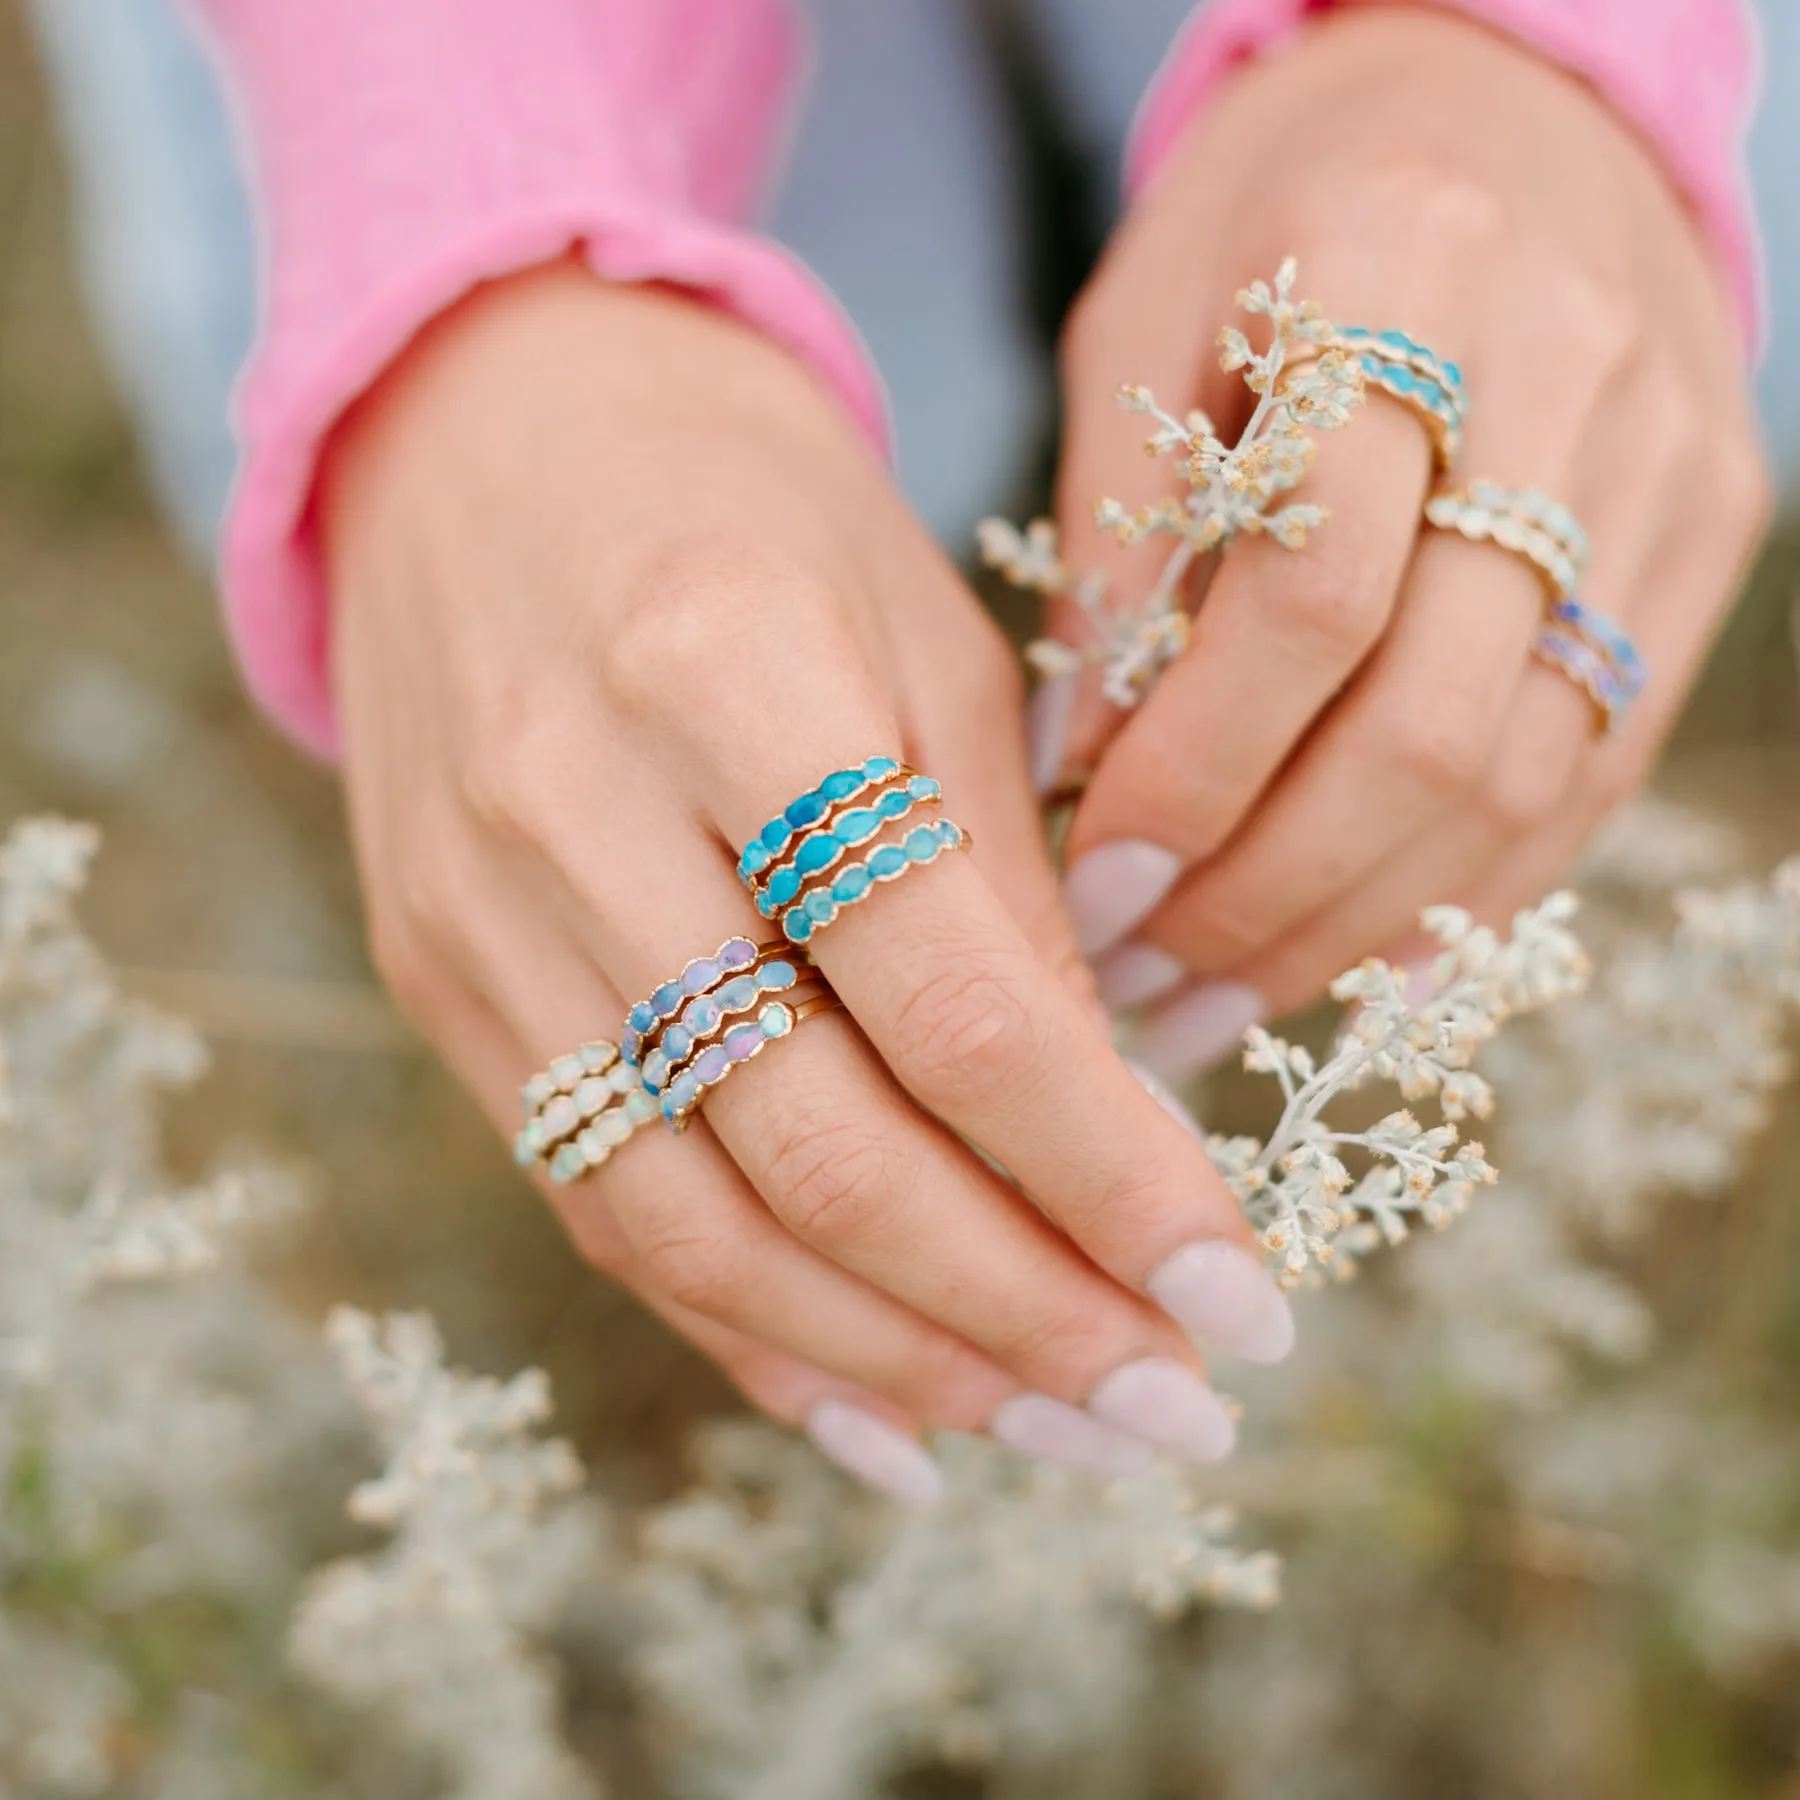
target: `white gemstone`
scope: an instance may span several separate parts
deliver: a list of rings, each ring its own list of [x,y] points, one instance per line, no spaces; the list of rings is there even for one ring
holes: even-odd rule
[[[641,1087],[625,1098],[622,1110],[625,1117],[635,1125],[656,1116],[658,1109],[657,1098]]]
[[[629,1095],[641,1086],[641,1077],[638,1069],[622,1062],[613,1067],[604,1078],[610,1085],[613,1092],[623,1095]]]
[[[554,1090],[554,1084],[547,1073],[539,1072],[531,1077],[522,1087],[521,1096],[525,1110],[529,1113],[534,1111],[550,1098]]]
[[[557,1090],[565,1093],[574,1087],[584,1073],[579,1057],[572,1055],[559,1058],[551,1064],[549,1074]]]
[[[620,1108],[601,1116],[591,1129],[600,1141],[610,1146],[621,1144],[629,1137],[633,1128],[633,1123]]]
[[[617,1047],[609,1041],[599,1040],[582,1045],[577,1055],[584,1069],[593,1074],[603,1073],[615,1063],[619,1054]]]
[[[542,1126],[549,1137],[561,1137],[574,1128],[580,1121],[580,1116],[574,1100],[566,1094],[558,1094],[547,1104],[541,1116]]]
[[[582,1117],[588,1118],[599,1112],[614,1094],[611,1083],[601,1076],[591,1076],[578,1083],[572,1096],[574,1103]]]

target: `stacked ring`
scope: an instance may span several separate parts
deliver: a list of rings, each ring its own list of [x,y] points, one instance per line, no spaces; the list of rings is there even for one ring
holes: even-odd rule
[[[732,937],[710,956],[693,960],[672,980],[657,987],[648,998],[633,1005],[627,1014],[621,1035],[620,1052],[626,1061],[635,1066],[640,1062],[646,1042],[659,1027],[680,1012],[687,1000],[712,988],[724,977],[752,969],[762,953],[781,946],[756,944],[744,937]]]
[[[1569,630],[1548,624],[1539,632],[1532,651],[1542,661],[1567,676],[1590,698],[1603,731],[1616,729],[1634,697],[1622,683],[1607,658],[1589,642]]]
[[[659,1095],[677,1072],[727,1027],[734,1016],[744,1014],[818,976],[807,967],[774,955],[760,955],[754,967],[723,979],[714,986],[692,997],[673,1021],[666,1024],[647,1047],[638,1069],[642,1084],[652,1096]]]
[[[837,771],[783,810],[745,847],[737,868],[764,917],[779,915],[788,942],[805,945],[844,910],[863,901],[874,889],[969,843],[968,835],[945,817],[916,825],[897,838],[878,845],[863,858],[838,868],[847,852],[870,843],[920,805],[937,805],[941,799],[939,784],[889,757],[873,757],[856,767]],[[851,808],[847,803],[873,788],[878,790],[871,799]]]
[[[829,989],[794,1002],[774,1001],[762,1006],[755,1019],[731,1027],[720,1041],[707,1046],[671,1082],[658,1101],[662,1117],[675,1133],[683,1132],[702,1103],[706,1091],[726,1079],[736,1067],[760,1053],[768,1044],[791,1034],[800,1022],[820,1012],[838,1008],[842,1004]]]
[[[512,1145],[515,1160],[522,1168],[543,1162],[552,1180],[565,1184],[602,1165],[639,1125],[656,1115],[655,1100],[643,1091],[636,1069],[621,1059],[617,1045],[599,1039],[560,1059],[529,1079],[520,1092],[528,1119]]]
[[[1336,349],[1358,356],[1366,381],[1414,411],[1428,433],[1440,474],[1455,463],[1468,405],[1460,367],[1400,331],[1340,326],[1317,344],[1317,351]]]
[[[1586,533],[1566,507],[1535,490],[1512,490],[1482,479],[1464,488],[1435,492],[1424,505],[1425,520],[1439,529],[1455,531],[1473,542],[1490,542],[1533,564],[1557,601],[1573,600],[1585,574],[1587,551]]]

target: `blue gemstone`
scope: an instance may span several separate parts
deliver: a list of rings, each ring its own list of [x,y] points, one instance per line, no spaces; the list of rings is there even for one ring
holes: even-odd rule
[[[1407,335],[1397,330],[1390,329],[1378,332],[1376,341],[1410,354],[1414,347]]]
[[[765,916],[773,916],[773,911],[792,900],[798,894],[802,881],[802,874],[795,865],[785,865],[776,870],[769,878],[765,891],[766,898],[772,904],[760,907]]]
[[[620,1050],[622,1059],[629,1064],[637,1064],[642,1040],[638,1032],[628,1027],[621,1033]]]
[[[693,1033],[686,1025],[677,1024],[669,1027],[663,1036],[661,1047],[665,1057],[665,1066],[681,1060],[692,1047]]]
[[[940,785],[936,780],[927,776],[915,776],[907,785],[906,792],[916,801],[922,801],[939,797],[941,792]]]
[[[818,925],[829,924],[835,916],[836,905],[829,892],[815,892],[808,895],[802,904],[805,913]]]
[[[884,814],[877,808],[860,808],[845,813],[837,823],[832,834],[841,845],[852,846],[865,842],[879,830],[885,818],[892,814]]]
[[[783,960],[767,962],[759,968],[755,977],[757,985],[764,991],[780,991],[794,985],[799,977],[793,964]]]
[[[826,777],[817,791],[829,802],[846,798],[855,793],[866,783],[861,769],[846,769],[834,772]]]
[[[841,905],[849,905],[861,899],[869,890],[872,884],[872,877],[866,865],[857,864],[843,872],[834,883],[831,890],[833,898]]]
[[[909,832],[904,842],[905,852],[911,860],[918,863],[928,862],[936,856],[943,846],[935,830],[929,826],[920,826]]]
[[[773,900],[768,893],[764,892],[756,897],[755,902],[758,912],[765,918],[773,917],[779,903]]]
[[[665,1017],[673,1013],[684,998],[684,991],[679,981],[675,981],[663,984],[653,992],[650,1003],[658,1017]]]
[[[958,848],[962,841],[962,832],[954,822],[946,819],[939,822],[936,827],[941,843],[947,848]]]
[[[639,1002],[632,1007],[627,1020],[629,1028],[641,1033],[654,1027],[658,1015],[650,1002]]]
[[[669,1089],[667,1098],[679,1110],[692,1102],[698,1092],[698,1082],[691,1071],[678,1076]]]
[[[813,923],[800,908],[794,908],[788,912],[783,921],[783,930],[790,940],[797,943],[804,943],[812,936]]]
[[[772,852],[780,852],[787,844],[792,834],[785,820],[777,818],[765,826],[760,834],[760,839],[764,846]]]
[[[1381,384],[1396,393],[1404,393],[1416,390],[1419,385],[1417,377],[1407,368],[1386,366],[1380,377]]]
[[[759,990],[761,970],[754,976],[739,976],[721,987],[713,997],[721,1014],[743,1011],[753,1003]]]
[[[873,879],[878,880],[890,879],[899,873],[908,865],[907,853],[897,845],[887,845],[876,850],[869,858],[866,865]]]
[[[888,757],[878,756],[866,760],[862,767],[862,775],[869,781],[883,780],[897,772],[900,765],[896,760]]]
[[[842,847],[830,834],[812,836],[801,844],[793,859],[793,868],[801,875],[811,874],[823,869],[837,859]]]
[[[770,860],[771,853],[759,838],[751,842],[745,849],[739,863],[739,872],[742,877],[748,878],[758,874],[767,867]]]
[[[1460,390],[1464,385],[1463,375],[1458,364],[1452,361],[1444,360],[1439,365],[1445,379],[1451,387]]]
[[[876,802],[874,810],[883,820],[889,820],[902,816],[913,805],[916,798],[906,787],[883,793]]]
[[[788,824],[797,829],[808,827],[818,822],[828,809],[829,803],[817,789],[798,799],[787,807],[784,816]]]

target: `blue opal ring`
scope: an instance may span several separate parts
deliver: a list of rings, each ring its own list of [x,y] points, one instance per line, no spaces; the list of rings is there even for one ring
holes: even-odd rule
[[[737,867],[740,878],[748,885],[783,854],[796,834],[822,822],[833,806],[889,781],[906,770],[897,759],[879,755],[854,768],[835,771],[776,815],[744,848]]]
[[[657,987],[647,999],[634,1004],[626,1015],[618,1049],[625,1062],[638,1065],[651,1039],[663,1024],[677,1015],[691,998],[707,992],[727,977],[753,969],[763,955],[784,949],[780,942],[759,945],[742,936],[727,939],[712,955],[692,960],[677,976]]]
[[[752,1020],[732,1026],[720,1041],[709,1045],[695,1056],[689,1066],[673,1077],[657,1102],[662,1117],[675,1134],[684,1131],[703,1101],[707,1091],[727,1078],[737,1066],[759,1054],[767,1045],[791,1034],[799,1024],[816,1013],[841,1007],[841,1002],[829,990],[795,1002],[780,1000],[766,1002]]]
[[[1489,542],[1533,564],[1555,602],[1573,602],[1587,570],[1588,543],[1585,531],[1566,506],[1535,490],[1513,490],[1482,479],[1462,488],[1436,492],[1426,501],[1422,512],[1427,523],[1442,530],[1457,532],[1472,542]]]
[[[1603,732],[1616,731],[1640,688],[1634,691],[1618,674],[1609,657],[1584,636],[1562,624],[1548,624],[1541,628],[1534,645],[1534,655],[1566,676],[1587,694]]]
[[[760,881],[750,884],[758,910],[766,918],[773,918],[798,897],[809,882],[834,867],[849,851],[869,843],[887,827],[920,806],[941,800],[940,784],[928,776],[911,774],[899,785],[888,787],[856,805],[841,804],[795,842],[787,859],[773,866]]]
[[[720,981],[716,986],[689,999],[675,1019],[665,1025],[643,1057],[639,1071],[644,1089],[652,1096],[659,1096],[671,1081],[704,1047],[728,1029],[734,1016],[760,1011],[772,1001],[806,982],[818,983],[821,979],[806,963],[777,956],[759,960],[754,968]]]
[[[1463,375],[1457,365],[1401,331],[1341,326],[1318,346],[1322,349],[1337,349],[1357,355],[1366,381],[1409,408],[1418,417],[1429,435],[1440,472],[1446,471],[1455,463],[1468,405]]]
[[[617,1045],[598,1039],[561,1058],[526,1082],[521,1091],[527,1121],[512,1143],[515,1161],[522,1167],[545,1165],[552,1180],[565,1184],[602,1165],[640,1125],[656,1115],[655,1100],[643,1091],[636,1069],[621,1059]]]
[[[815,887],[781,916],[782,929],[791,942],[804,945],[848,908],[862,902],[878,886],[898,879],[915,868],[930,864],[947,851],[965,847],[970,839],[953,821],[946,818],[911,828],[901,841],[880,846],[867,857],[844,868],[827,884]]]

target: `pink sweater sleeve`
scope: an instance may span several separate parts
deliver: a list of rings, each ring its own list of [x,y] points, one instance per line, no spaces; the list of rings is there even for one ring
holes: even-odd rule
[[[1765,315],[1760,252],[1743,151],[1759,79],[1758,39],[1745,0],[1431,0],[1512,36],[1585,78],[1654,145],[1721,257],[1749,344],[1760,346]],[[1184,124],[1232,67],[1293,37],[1310,18],[1331,10],[1335,0],[1213,0],[1196,8],[1141,104],[1125,160],[1128,191],[1148,180],[1175,145]]]
[[[220,550],[228,622],[251,691],[280,724],[322,755],[335,745],[327,659],[328,614],[312,500],[319,450],[334,424],[426,321],[482,280],[553,258],[575,245],[603,277],[673,281],[708,297],[790,345],[836,390],[868,433],[885,441],[884,396],[858,336],[829,294],[791,254],[743,227],[783,131],[800,48],[784,0],[191,0],[225,72],[247,148],[265,272],[258,340],[237,401],[242,463]]]

